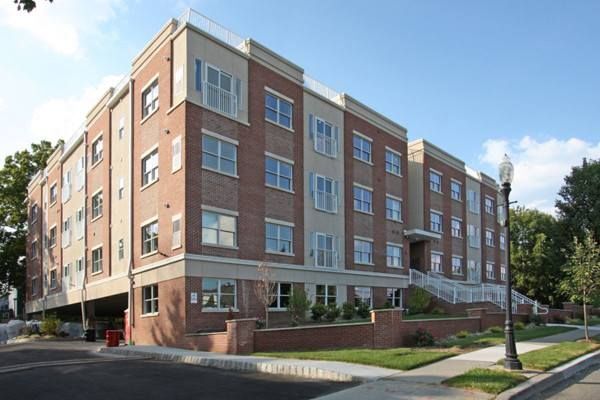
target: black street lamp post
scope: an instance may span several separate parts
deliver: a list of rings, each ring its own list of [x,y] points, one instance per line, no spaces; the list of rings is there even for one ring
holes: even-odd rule
[[[504,203],[506,235],[506,254],[507,258],[506,277],[506,285],[505,304],[506,308],[505,327],[505,351],[504,368],[510,370],[522,370],[522,364],[518,358],[515,341],[514,332],[514,328],[512,318],[512,280],[510,262],[510,230],[509,195],[511,191],[511,185],[514,173],[514,167],[506,153],[503,159],[499,166],[499,175],[502,186],[501,191],[504,197]]]

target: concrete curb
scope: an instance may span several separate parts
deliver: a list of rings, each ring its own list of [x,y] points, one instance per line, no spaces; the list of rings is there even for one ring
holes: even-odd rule
[[[64,360],[40,362],[32,363],[11,365],[11,366],[0,367],[0,375],[4,374],[17,372],[39,368],[44,368],[58,366],[66,366],[87,364],[102,363],[118,361],[140,360],[149,359],[149,357],[144,357],[139,356],[135,357],[120,357],[84,359],[78,359]]]
[[[301,377],[301,378],[342,382],[368,382],[372,380],[346,373],[312,366],[305,366],[289,364],[275,359],[265,359],[265,361],[257,361],[256,358],[252,361],[248,361],[232,359],[208,357],[141,351],[119,347],[120,348],[102,348],[98,351],[102,353],[117,354],[131,356],[136,356],[145,355],[161,361],[169,361],[219,369],[248,372],[255,372],[279,375]]]
[[[564,380],[569,378],[582,371],[596,365],[600,365],[600,349],[582,356],[554,369],[535,376],[521,384],[507,391],[502,393],[495,398],[498,400],[526,400],[539,393],[546,390]]]

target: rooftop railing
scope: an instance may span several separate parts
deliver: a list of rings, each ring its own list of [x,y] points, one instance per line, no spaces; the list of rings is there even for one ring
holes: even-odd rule
[[[79,139],[85,129],[85,122],[80,125],[67,141],[64,143],[63,148],[63,154],[67,153],[71,148]]]
[[[332,100],[339,96],[339,92],[338,92],[327,86],[321,82],[305,74],[303,75],[304,82],[304,86],[322,96],[330,100]]]
[[[240,48],[245,40],[238,35],[219,24],[207,17],[190,8],[188,8],[178,20],[181,23],[188,23],[224,42],[235,48]]]

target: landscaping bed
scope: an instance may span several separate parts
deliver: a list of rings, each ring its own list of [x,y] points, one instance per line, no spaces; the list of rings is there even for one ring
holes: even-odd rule
[[[279,352],[257,353],[254,355],[270,357],[311,360],[336,361],[368,365],[392,369],[405,370],[409,370],[456,355],[453,351],[445,350],[402,348],[395,348],[391,349],[354,349],[315,351]]]
[[[600,340],[595,338],[588,342],[583,341],[571,342],[564,342],[544,348],[525,353],[519,357],[523,365],[524,369],[547,371],[590,352],[600,349]]]
[[[456,376],[445,381],[443,383],[449,386],[459,388],[473,390],[477,390],[493,394],[498,394],[515,386],[525,381],[527,378],[521,374],[495,369],[475,368],[461,375]]]

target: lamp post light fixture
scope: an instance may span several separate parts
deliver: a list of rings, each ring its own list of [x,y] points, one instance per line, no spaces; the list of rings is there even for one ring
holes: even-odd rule
[[[499,177],[502,185],[501,190],[504,197],[504,205],[505,221],[504,225],[506,229],[506,255],[507,259],[506,276],[506,285],[505,304],[506,308],[505,321],[505,351],[504,368],[510,370],[522,370],[522,364],[518,358],[515,341],[514,332],[514,328],[512,318],[512,282],[510,262],[510,232],[509,195],[511,191],[511,185],[514,174],[514,168],[509,157],[505,154],[502,161],[499,165]]]

